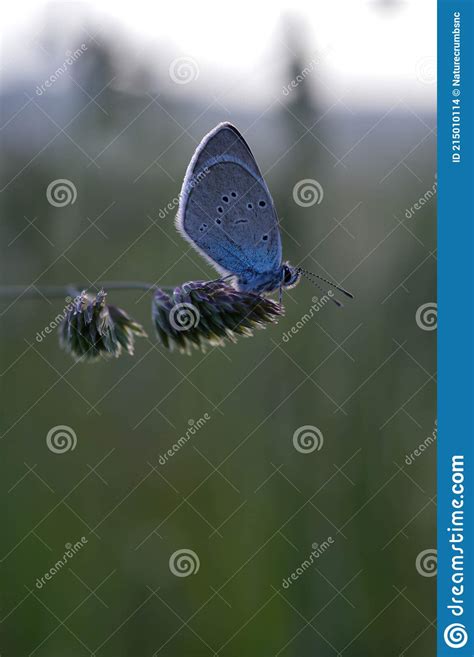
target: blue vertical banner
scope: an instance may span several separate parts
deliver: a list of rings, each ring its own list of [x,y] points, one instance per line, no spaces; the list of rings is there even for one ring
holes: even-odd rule
[[[474,351],[474,134],[474,0],[439,0],[438,5],[438,327],[438,598],[438,613],[437,656],[442,657],[456,655],[466,657],[474,655]]]

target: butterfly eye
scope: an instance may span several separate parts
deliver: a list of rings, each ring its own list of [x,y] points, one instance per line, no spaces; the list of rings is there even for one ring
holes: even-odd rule
[[[225,195],[222,198],[222,200],[226,203],[230,202],[229,201],[229,197]]]
[[[290,283],[290,282],[292,278],[292,272],[289,268],[285,266],[284,271],[283,282],[286,283]]]
[[[262,200],[260,202],[259,200],[259,205],[260,207],[264,207],[266,206],[266,202]]]

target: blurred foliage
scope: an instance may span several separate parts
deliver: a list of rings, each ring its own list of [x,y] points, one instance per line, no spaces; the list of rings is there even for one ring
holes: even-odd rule
[[[432,432],[435,420],[435,332],[421,330],[414,319],[419,305],[435,300],[435,200],[407,221],[403,214],[434,183],[435,165],[434,114],[419,115],[399,108],[389,113],[336,104],[330,99],[312,102],[319,85],[317,69],[285,98],[279,88],[272,91],[281,102],[265,112],[201,101],[192,85],[174,86],[163,79],[158,91],[143,67],[138,90],[121,79],[117,45],[108,34],[73,65],[72,77],[37,98],[30,80],[3,89],[2,96],[2,258],[3,282],[29,285],[133,279],[171,286],[216,275],[174,229],[174,202],[197,141],[220,120],[231,120],[245,133],[271,189],[280,215],[285,258],[342,282],[357,296],[341,310],[327,304],[296,332],[290,333],[320,293],[306,280],[285,295],[286,317],[251,339],[190,357],[167,353],[152,337],[137,342],[135,356],[89,366],[73,362],[57,348],[56,335],[37,336],[62,308],[61,301],[23,300],[2,302],[2,482],[6,505],[2,535],[4,654],[12,657],[96,654],[105,657],[161,655],[219,655],[351,655],[434,655],[435,582],[416,573],[415,557],[435,542],[435,447],[407,466],[404,459]],[[125,308],[150,334],[150,297],[134,291],[109,293],[108,302]],[[170,572],[168,557],[182,547],[198,553],[201,567],[195,575],[180,579]],[[293,185],[304,179],[318,179],[325,191],[322,204],[301,208],[292,197]],[[58,178],[74,181],[77,202],[62,209],[47,203],[47,184]],[[58,425],[74,428],[77,447],[62,455],[49,451],[44,440],[49,430]],[[324,435],[323,447],[305,455],[294,448],[292,434],[303,425],[315,425]],[[34,583],[83,535],[88,542],[62,571],[40,589]],[[281,583],[330,535],[335,544],[286,590]],[[305,53],[280,52],[282,85],[304,65]],[[158,460],[206,413],[211,417],[162,467]]]

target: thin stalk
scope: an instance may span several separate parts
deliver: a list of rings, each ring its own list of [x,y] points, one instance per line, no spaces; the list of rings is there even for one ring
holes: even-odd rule
[[[16,285],[0,286],[0,298],[11,298],[26,299],[46,297],[49,298],[62,298],[79,294],[83,289],[87,290],[91,289],[96,290],[105,289],[105,291],[114,290],[131,290],[154,291],[158,286],[152,283],[136,281],[103,281],[92,286],[85,284],[77,283],[73,283],[65,285],[50,285],[40,286],[32,285],[26,286]],[[170,286],[166,287],[159,286],[163,289],[175,289]]]

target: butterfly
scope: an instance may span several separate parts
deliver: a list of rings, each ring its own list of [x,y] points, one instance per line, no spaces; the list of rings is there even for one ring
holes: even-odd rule
[[[241,134],[232,124],[226,122],[218,125],[202,139],[193,156],[187,169],[181,191],[176,221],[177,228],[186,240],[216,269],[223,279],[233,278],[232,283],[237,290],[258,293],[269,293],[279,290],[281,299],[282,290],[294,287],[303,275],[323,290],[315,278],[323,281],[351,298],[351,294],[339,286],[311,272],[282,261],[282,247],[277,215],[271,195],[250,148]],[[333,298],[337,306],[341,304]]]

